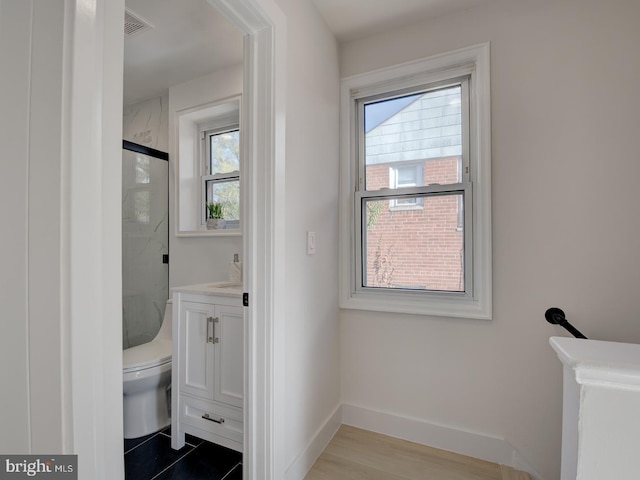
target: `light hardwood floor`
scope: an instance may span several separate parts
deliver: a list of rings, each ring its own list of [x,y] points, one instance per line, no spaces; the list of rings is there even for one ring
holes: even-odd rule
[[[339,430],[307,475],[304,480],[530,480],[528,474],[500,465],[372,432],[344,425]]]

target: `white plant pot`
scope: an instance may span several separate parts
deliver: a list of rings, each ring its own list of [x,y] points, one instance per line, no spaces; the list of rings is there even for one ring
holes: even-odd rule
[[[224,219],[207,219],[206,223],[207,227],[208,230],[215,229],[224,229],[226,225],[226,220]]]

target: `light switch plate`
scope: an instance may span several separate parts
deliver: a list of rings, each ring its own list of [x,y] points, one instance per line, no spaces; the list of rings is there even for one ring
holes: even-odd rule
[[[316,233],[312,231],[308,231],[307,234],[307,254],[310,255],[314,255],[316,252]]]

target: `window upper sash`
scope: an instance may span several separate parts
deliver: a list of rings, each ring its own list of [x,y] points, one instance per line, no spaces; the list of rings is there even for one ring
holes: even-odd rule
[[[465,75],[458,78],[418,86],[364,97],[355,95],[353,99],[355,103],[355,134],[357,142],[357,168],[355,179],[354,191],[362,191],[369,190],[366,178],[367,165],[366,122],[365,108],[375,104],[410,97],[417,97],[436,92],[445,91],[454,87],[460,87],[460,148],[459,155],[461,159],[461,183],[470,183],[472,178],[470,170],[470,108],[469,88],[470,76]],[[416,161],[428,160],[430,156],[423,158],[416,158],[412,160],[402,159],[385,162],[390,165],[398,164],[399,166]],[[383,126],[384,122],[380,122],[379,126]],[[401,113],[401,109],[394,113]]]

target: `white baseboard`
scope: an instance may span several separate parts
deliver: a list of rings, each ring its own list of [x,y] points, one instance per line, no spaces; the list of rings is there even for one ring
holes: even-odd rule
[[[512,467],[530,474],[532,480],[544,480],[509,442],[502,438],[455,427],[438,424],[419,419],[348,404],[341,404],[332,412],[318,429],[304,449],[300,452],[286,470],[285,480],[302,480],[326,447],[342,424],[348,425],[410,441]]]
[[[520,452],[513,448],[512,463],[509,465],[516,469],[529,473],[532,480],[543,480],[542,477],[520,453]]]
[[[457,453],[512,467],[530,474],[533,480],[542,480],[521,455],[509,442],[502,438],[449,426],[428,422],[424,420],[399,415],[392,413],[378,411],[354,405],[342,404],[342,423],[348,425]]]
[[[315,433],[305,448],[296,457],[286,470],[285,475],[285,480],[303,480],[306,475],[328,444],[338,430],[342,423],[341,405],[339,404]]]

